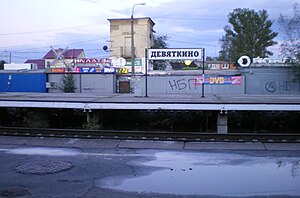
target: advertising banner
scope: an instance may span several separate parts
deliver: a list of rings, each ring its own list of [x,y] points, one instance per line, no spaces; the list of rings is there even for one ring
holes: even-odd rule
[[[66,69],[64,68],[52,68],[51,67],[50,72],[57,73],[65,73]]]
[[[110,58],[78,58],[80,59],[76,59],[73,61],[73,65],[78,66],[93,66],[91,65],[100,66],[110,66],[112,65],[111,60]]]
[[[241,83],[241,76],[205,76],[204,79],[204,84],[207,85],[240,85]],[[203,77],[201,76],[198,76],[194,77],[194,84],[197,85],[201,85],[203,82]]]
[[[109,74],[115,74],[116,72],[116,68],[110,67],[98,68],[100,67],[79,67],[78,69],[77,67],[77,72],[82,73],[94,73]]]

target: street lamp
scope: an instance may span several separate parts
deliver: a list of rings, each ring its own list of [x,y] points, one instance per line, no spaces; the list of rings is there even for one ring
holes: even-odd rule
[[[136,3],[138,4],[134,4],[132,8],[131,21],[131,58],[132,60],[131,64],[132,68],[132,72],[133,76],[135,72],[134,63],[135,54],[134,49],[135,51],[134,46],[134,19],[133,14],[134,16],[134,10],[135,6],[140,5],[146,5],[146,3]]]

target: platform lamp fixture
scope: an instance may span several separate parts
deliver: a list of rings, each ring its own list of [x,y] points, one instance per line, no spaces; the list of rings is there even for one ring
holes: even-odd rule
[[[134,10],[135,6],[140,5],[146,5],[146,3],[136,3],[138,4],[134,4],[132,8],[131,21],[131,58],[132,74],[134,75],[135,71],[134,64],[135,54],[134,47],[135,49],[134,44]]]

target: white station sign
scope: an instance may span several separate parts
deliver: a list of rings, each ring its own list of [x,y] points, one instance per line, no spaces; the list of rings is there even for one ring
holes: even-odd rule
[[[148,49],[148,60],[202,60],[203,58],[202,54],[203,52],[202,48],[197,48],[185,49],[187,48],[182,49],[178,48],[180,49]]]

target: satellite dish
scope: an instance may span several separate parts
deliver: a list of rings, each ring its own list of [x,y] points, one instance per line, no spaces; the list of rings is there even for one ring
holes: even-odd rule
[[[103,45],[103,50],[107,52],[108,48],[106,45],[104,47]]]
[[[121,58],[111,57],[111,59],[113,66],[118,67],[124,67],[126,64],[126,60],[124,58],[120,57]]]

